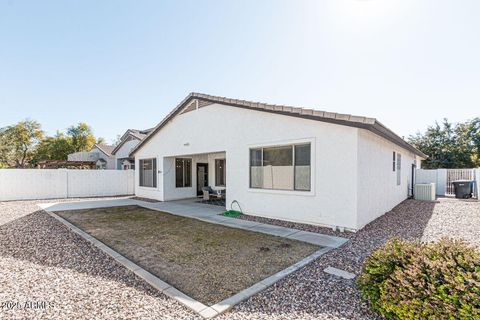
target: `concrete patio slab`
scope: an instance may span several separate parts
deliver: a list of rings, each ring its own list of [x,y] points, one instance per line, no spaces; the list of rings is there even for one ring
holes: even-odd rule
[[[224,220],[217,223],[219,224],[226,226],[248,230],[260,224],[261,223],[255,222],[233,218],[229,218],[228,220]],[[212,223],[215,223],[214,221],[212,219]]]
[[[348,239],[316,233],[304,231],[300,231],[290,235],[287,238],[301,241],[321,246],[325,247],[329,247],[336,248],[342,245],[348,241]]]
[[[257,293],[267,288],[265,285],[259,282],[254,285],[241,291],[238,293],[212,306],[211,307],[219,313],[223,313],[232,307],[240,302],[245,300]]]
[[[141,267],[127,258],[121,255],[118,256],[114,259],[119,263],[126,267],[128,269],[134,272],[137,270],[143,269]],[[113,251],[111,248],[110,249]]]
[[[219,312],[214,309],[210,307],[208,307],[203,310],[199,312],[199,315],[206,319],[210,319],[220,314],[219,313]]]
[[[169,287],[169,288],[163,291],[164,294],[176,300],[189,308],[194,311],[198,313],[207,308],[209,307],[200,302],[190,297],[177,289],[173,287]]]
[[[226,210],[223,207],[199,203],[194,199],[152,203],[139,200],[122,198],[122,199],[80,201],[64,203],[41,204],[40,207],[52,211],[91,209],[95,208],[119,206],[136,205],[154,210],[161,211],[180,216],[198,219],[203,221],[231,227],[260,232],[276,236],[285,237],[325,247],[337,248],[349,240],[344,238],[315,233],[261,223],[257,222],[226,217],[219,215]]]
[[[221,222],[231,219],[230,217],[227,217],[216,214],[216,215],[204,217],[202,218],[197,218],[202,221],[214,223],[219,224],[221,224]]]
[[[139,269],[133,272],[135,273],[135,274],[144,280],[151,285],[156,289],[162,292],[172,286],[161,280],[157,277],[149,272],[143,269]]]
[[[38,204],[39,207],[46,210],[53,211],[76,210],[89,209],[106,207],[119,206],[137,205],[138,200],[128,199],[112,199],[110,200],[100,200],[78,201],[69,202],[53,203],[48,203]]]
[[[329,266],[330,267],[325,268],[324,271],[325,272],[330,274],[336,276],[346,279],[350,280],[355,278],[356,276],[356,275],[350,272],[348,272],[344,270]]]
[[[253,231],[260,232],[272,235],[274,235],[282,237],[286,237],[293,234],[297,232],[299,232],[299,230],[295,229],[287,228],[279,226],[264,224],[258,224],[249,229],[249,230]]]

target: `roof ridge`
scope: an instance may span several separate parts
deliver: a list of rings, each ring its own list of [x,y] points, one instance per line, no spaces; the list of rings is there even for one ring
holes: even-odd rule
[[[350,114],[334,112],[307,107],[287,105],[281,105],[249,100],[243,100],[218,96],[195,92],[191,92],[184,101],[192,97],[192,98],[209,99],[222,102],[242,105],[255,108],[276,111],[280,111],[304,114],[314,114],[318,116],[321,114],[327,118],[342,120],[347,120],[369,124],[373,124],[379,121],[375,118]]]

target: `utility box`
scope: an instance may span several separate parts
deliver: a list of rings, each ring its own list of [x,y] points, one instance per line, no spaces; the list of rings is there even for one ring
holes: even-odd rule
[[[474,182],[470,180],[456,180],[458,181],[453,181],[452,184],[454,185],[455,197],[458,198],[465,199],[472,198],[473,192],[473,184]]]
[[[415,184],[414,189],[414,197],[416,200],[429,201],[435,201],[436,199],[436,188],[435,183],[431,183],[427,184]]]

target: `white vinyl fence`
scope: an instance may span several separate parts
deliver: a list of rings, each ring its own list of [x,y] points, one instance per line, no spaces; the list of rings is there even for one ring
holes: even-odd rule
[[[472,180],[476,181],[476,190],[474,190],[474,194],[478,195],[478,185],[480,182],[480,169],[417,169],[415,177],[415,183],[418,184],[436,183],[436,194],[440,196],[454,195],[453,181],[460,180]]]
[[[134,170],[89,170],[55,169],[0,169],[0,201],[61,198],[131,195],[135,194],[134,185]]]

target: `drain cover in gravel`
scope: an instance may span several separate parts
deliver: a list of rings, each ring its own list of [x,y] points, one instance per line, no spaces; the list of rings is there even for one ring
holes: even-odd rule
[[[355,278],[355,274],[349,272],[336,268],[330,266],[326,268],[323,271],[329,274],[335,275],[345,279],[353,279]]]

